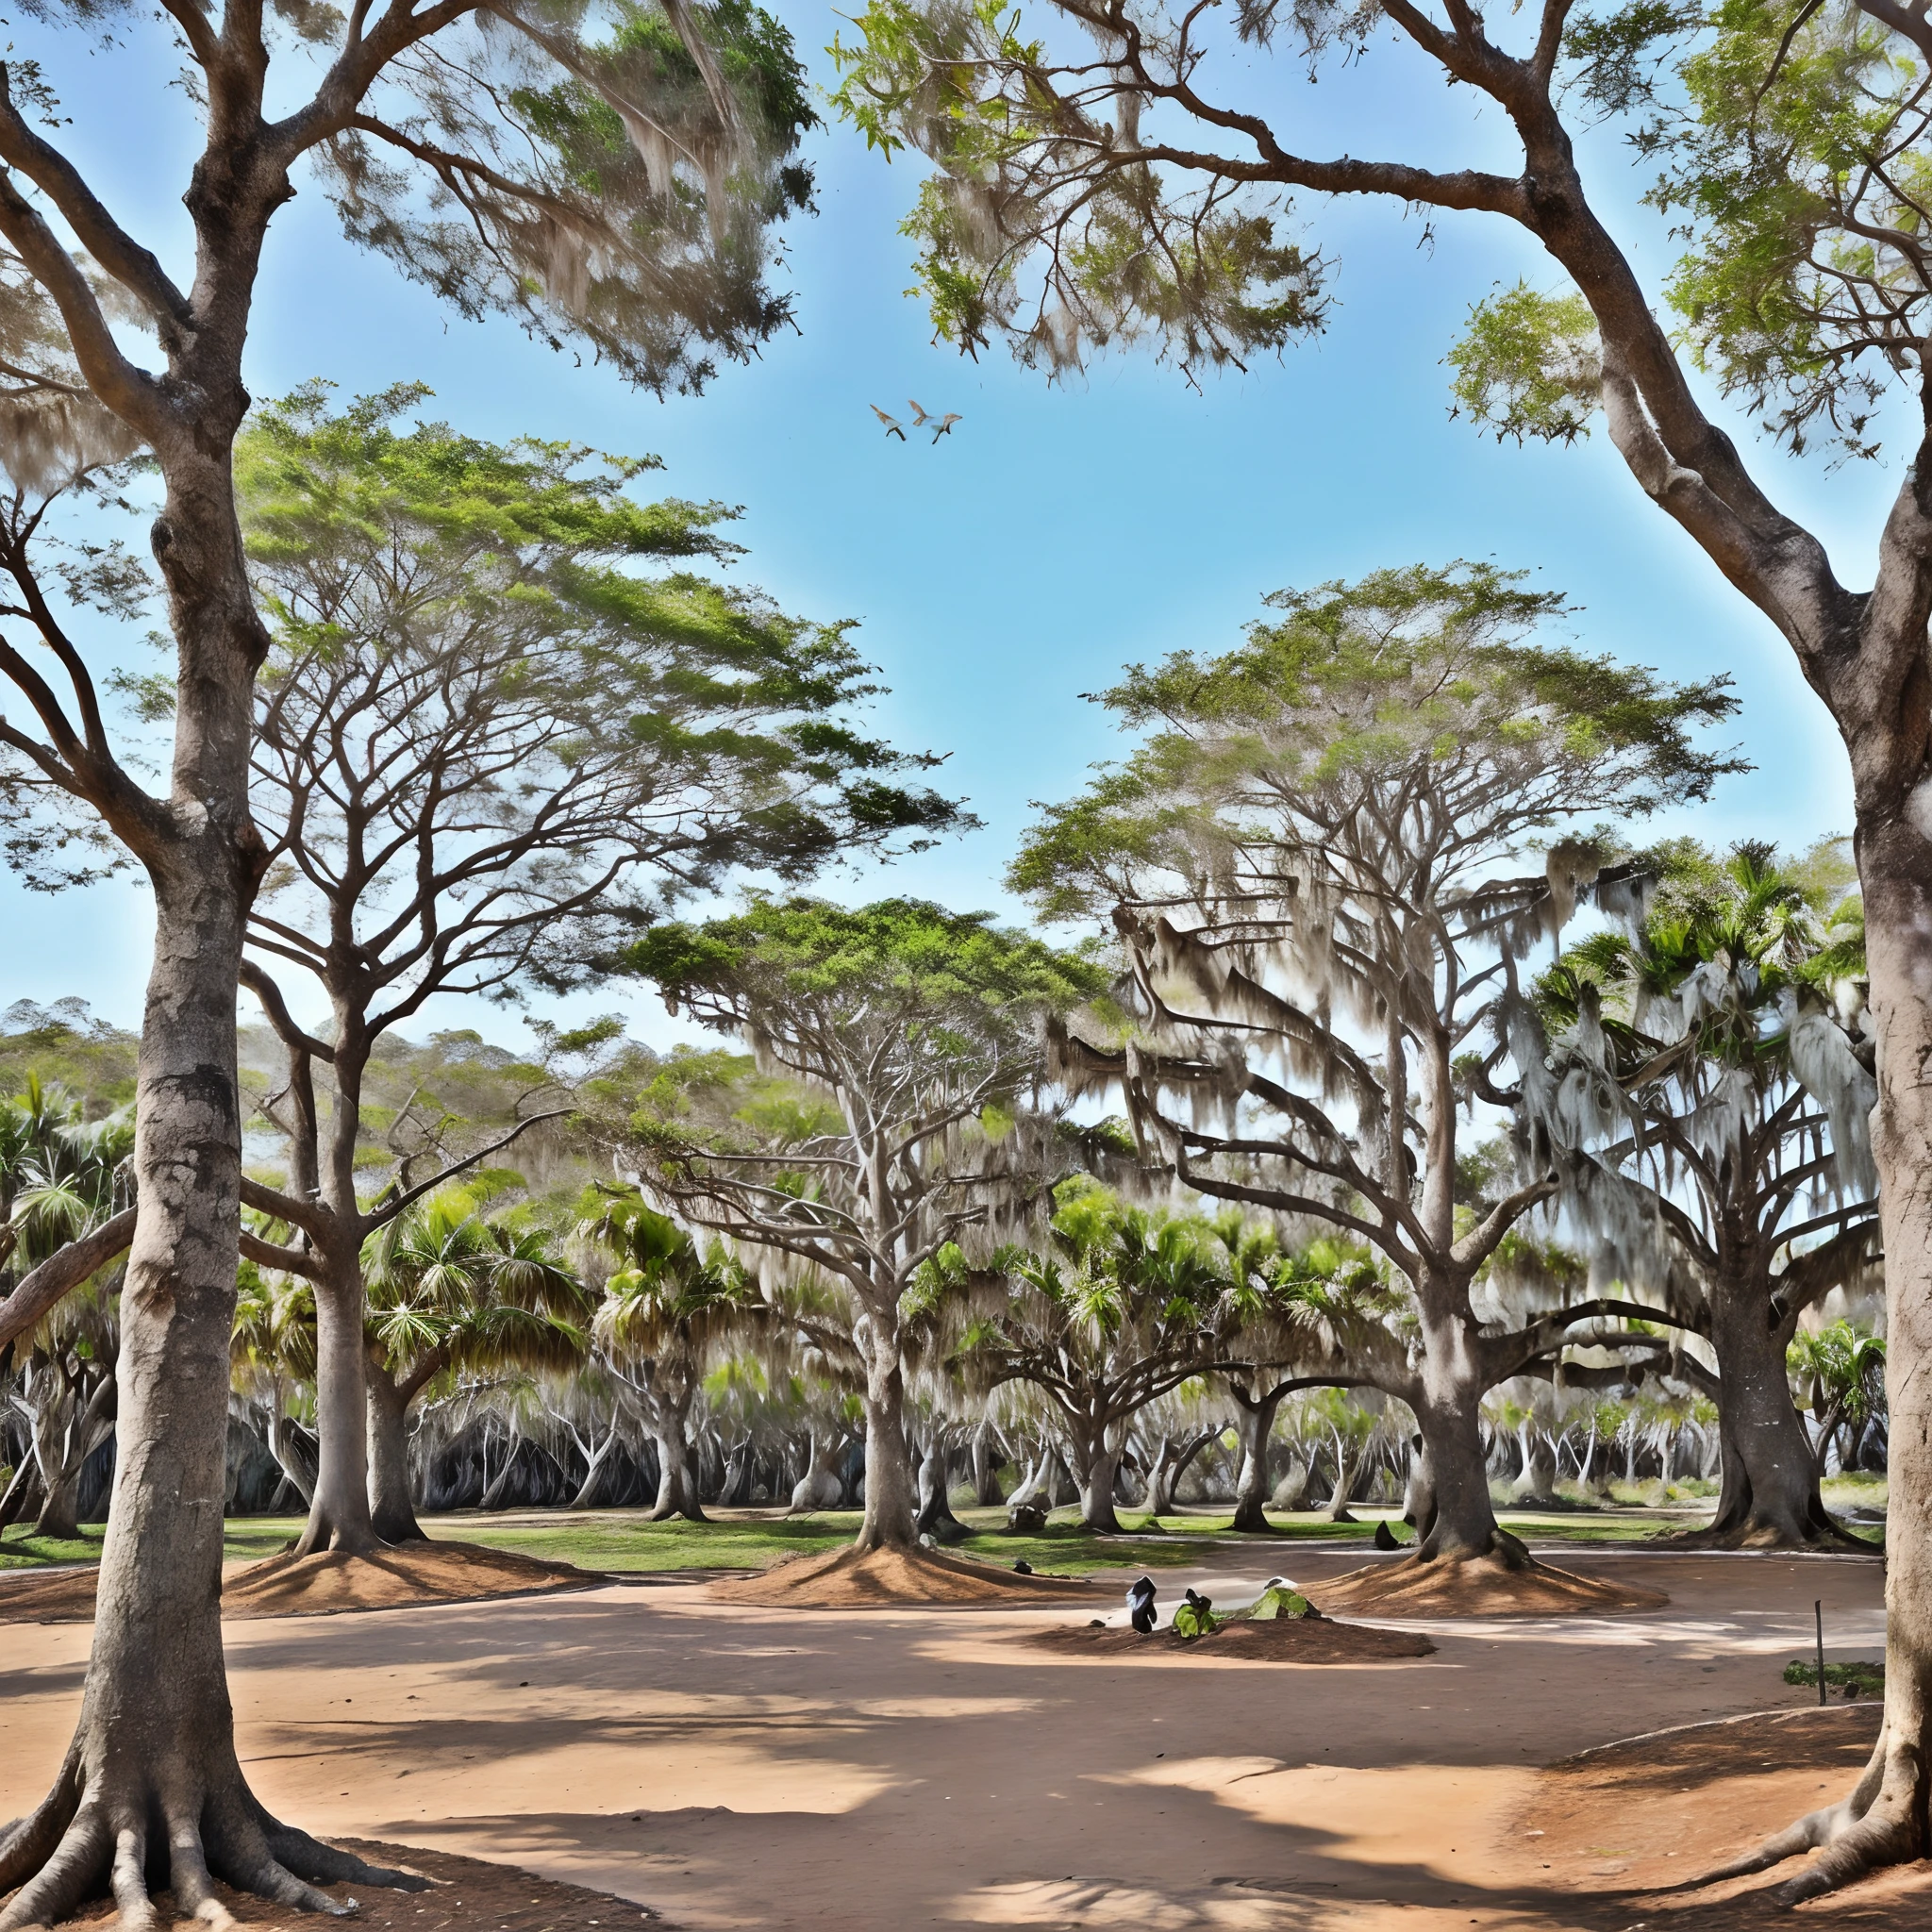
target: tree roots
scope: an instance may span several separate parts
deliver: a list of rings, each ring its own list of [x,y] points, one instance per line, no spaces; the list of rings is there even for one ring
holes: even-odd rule
[[[1922,1855],[1926,1797],[1924,1759],[1916,1745],[1908,1740],[1891,1741],[1887,1724],[1854,1791],[1840,1803],[1812,1812],[1762,1842],[1753,1853],[1690,1881],[1690,1890],[1764,1871],[1815,1849],[1820,1856],[1773,1893],[1775,1903],[1787,1907],[1838,1890],[1881,1867],[1913,1860]]]
[[[215,1893],[216,1876],[235,1888],[297,1909],[343,1918],[356,1910],[354,1899],[338,1900],[316,1887],[345,1881],[408,1890],[425,1890],[428,1882],[409,1874],[372,1866],[275,1820],[236,1777],[193,1804],[178,1804],[158,1793],[142,1797],[109,1790],[105,1776],[84,1790],[72,1757],[51,1794],[32,1815],[0,1828],[0,1897],[19,1887],[0,1913],[0,1932],[50,1925],[105,1890],[116,1899],[122,1932],[156,1932],[159,1924],[150,1887],[172,1886],[177,1914],[217,1929],[235,1923]]]

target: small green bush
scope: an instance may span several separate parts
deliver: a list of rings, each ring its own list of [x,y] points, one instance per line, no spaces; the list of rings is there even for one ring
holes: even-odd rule
[[[1844,1663],[1825,1663],[1824,1675],[1827,1690],[1835,1689],[1847,1699],[1881,1693],[1886,1680],[1883,1662],[1853,1661]],[[1818,1683],[1818,1667],[1814,1661],[1794,1659],[1784,1668],[1783,1678],[1788,1685],[1815,1687]]]

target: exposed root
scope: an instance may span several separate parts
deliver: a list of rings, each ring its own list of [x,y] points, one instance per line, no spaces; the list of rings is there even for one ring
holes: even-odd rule
[[[148,1804],[140,1798],[78,1788],[75,1751],[47,1801],[33,1815],[0,1831],[0,1895],[18,1886],[0,1912],[0,1932],[49,1926],[106,1890],[116,1901],[120,1932],[157,1932],[158,1920],[149,1889]],[[159,1802],[168,1824],[166,1874],[180,1911],[217,1932],[234,1923],[215,1893],[216,1875],[234,1888],[302,1911],[341,1918],[356,1912],[358,1903],[319,1890],[316,1884],[350,1881],[408,1890],[423,1890],[428,1882],[411,1874],[368,1864],[275,1820],[237,1780],[208,1795],[197,1811]]]
[[[1881,1732],[1873,1754],[1853,1791],[1843,1800],[1805,1816],[1743,1857],[1698,1876],[1685,1889],[1694,1889],[1761,1872],[1815,1849],[1820,1856],[1773,1893],[1775,1903],[1788,1907],[1835,1890],[1884,1866],[1907,1862],[1922,1856],[1922,1825],[1925,1804],[1925,1765],[1919,1749],[1909,1740],[1891,1741],[1889,1724]]]

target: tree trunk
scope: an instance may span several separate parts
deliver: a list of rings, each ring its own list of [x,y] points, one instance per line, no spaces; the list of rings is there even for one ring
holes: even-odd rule
[[[372,1554],[382,1545],[372,1522],[369,1474],[364,1322],[365,1291],[360,1257],[361,1217],[356,1191],[356,1158],[362,1074],[368,1051],[364,1015],[353,1002],[335,998],[336,1041],[331,1070],[335,1091],[325,1157],[319,1164],[320,1203],[329,1213],[332,1232],[317,1250],[324,1273],[314,1281],[317,1355],[316,1399],[319,1460],[309,1516],[293,1554],[300,1557],[326,1550],[356,1556]]]
[[[1924,829],[1932,780],[1922,777],[1908,796],[1889,798],[1881,811],[1860,796],[1857,845],[1865,907],[1867,959],[1878,1045],[1873,1134],[1886,1267],[1890,1459],[1885,1702],[1880,1732],[1868,1764],[1848,1797],[1805,1817],[1731,1869],[1759,1871],[1816,1846],[1820,1855],[1774,1895],[1788,1905],[1841,1886],[1874,1865],[1919,1859],[1932,1843],[1927,1765],[1932,1762],[1932,1091],[1924,1073],[1932,1058],[1932,840]]]
[[[690,1383],[680,1380],[675,1388],[650,1391],[648,1407],[651,1433],[658,1451],[658,1481],[656,1502],[644,1520],[662,1521],[676,1517],[697,1523],[708,1521],[701,1505],[695,1446],[689,1441],[687,1421],[693,1390]]]
[[[567,1507],[571,1511],[583,1511],[592,1507],[607,1475],[611,1453],[619,1441],[614,1422],[589,1458],[586,1474]]]
[[[864,1511],[856,1547],[860,1551],[915,1548],[917,1504],[904,1421],[904,1382],[898,1344],[895,1309],[870,1310],[863,1331],[867,1372],[865,1397],[866,1432]]]
[[[982,1422],[975,1430],[973,1440],[973,1475],[975,1500],[980,1507],[997,1507],[1005,1501],[1000,1490],[997,1462],[992,1451],[991,1423]]]
[[[1519,1431],[1519,1444],[1522,1460],[1522,1472],[1512,1491],[1513,1500],[1521,1503],[1556,1501],[1557,1462],[1548,1435],[1531,1421],[1525,1421]]]
[[[372,1554],[383,1545],[372,1519],[372,1486],[369,1457],[370,1408],[366,1389],[363,1290],[359,1256],[329,1259],[330,1280],[315,1282],[317,1366],[316,1395],[318,1463],[308,1520],[293,1552],[298,1557],[332,1550],[358,1557]]]
[[[1430,1295],[1423,1293],[1424,1353],[1417,1388],[1407,1397],[1423,1438],[1433,1495],[1434,1518],[1426,1534],[1419,1534],[1416,1555],[1420,1560],[1500,1555],[1513,1567],[1529,1560],[1521,1543],[1497,1526],[1490,1491],[1488,1467],[1482,1441],[1481,1400],[1488,1383],[1477,1352],[1474,1324],[1429,1311]]]
[[[1711,1341],[1718,1366],[1722,1486],[1717,1514],[1708,1528],[1688,1540],[1731,1547],[1867,1547],[1840,1529],[1824,1507],[1811,1446],[1790,1392],[1785,1358],[1793,1321],[1771,1326],[1767,1286],[1760,1282],[1718,1281],[1710,1290]]]
[[[1087,1439],[1071,1442],[1083,1526],[1099,1533],[1122,1533],[1115,1507],[1115,1489],[1124,1445],[1110,1441],[1112,1431],[1103,1428]]]
[[[183,1917],[214,1904],[209,1873],[291,1906],[335,1908],[301,1878],[367,1869],[275,1824],[251,1795],[236,1756],[219,1621],[230,1349],[237,1282],[242,1151],[235,1012],[242,924],[252,887],[243,790],[253,661],[234,645],[242,630],[238,611],[218,642],[206,637],[207,609],[183,622],[173,549],[234,541],[232,592],[246,609],[247,638],[259,635],[241,568],[224,453],[201,502],[173,487],[155,541],[176,597],[183,699],[176,728],[175,787],[182,830],[166,855],[150,859],[158,930],[139,1049],[135,1166],[141,1208],[121,1300],[118,1458],[99,1574],[93,1643],[76,1732],[48,1798],[0,1839],[0,1893],[20,1888],[0,1916],[0,1929],[47,1924],[64,1915],[109,1875],[130,1921],[145,1918],[143,1870],[166,1871]],[[228,786],[211,783],[207,766],[227,767]]]
[[[427,1541],[415,1514],[409,1466],[408,1426],[408,1397],[383,1362],[371,1357],[365,1374],[369,1516],[374,1534],[388,1545]]]
[[[952,1512],[948,1491],[948,1457],[941,1430],[936,1427],[929,1432],[920,1462],[917,1482],[918,1507],[915,1522],[918,1531],[942,1544],[963,1541],[971,1532]]]
[[[1356,1522],[1348,1506],[1358,1482],[1367,1444],[1357,1445],[1345,1442],[1338,1436],[1335,1442],[1336,1473],[1333,1489],[1327,1506],[1328,1519],[1336,1524]]]
[[[1268,1450],[1282,1395],[1253,1397],[1237,1386],[1231,1390],[1238,1407],[1237,1430],[1241,1444],[1241,1456],[1232,1528],[1241,1532],[1271,1534],[1274,1531],[1264,1511],[1271,1493],[1268,1479]]]
[[[1437,1507],[1433,1471],[1425,1439],[1419,1433],[1411,1438],[1411,1459],[1404,1498],[1403,1520],[1415,1527],[1419,1543],[1425,1541],[1434,1527]]]

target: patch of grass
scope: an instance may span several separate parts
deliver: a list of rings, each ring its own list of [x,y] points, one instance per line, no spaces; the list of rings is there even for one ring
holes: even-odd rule
[[[82,1525],[78,1539],[53,1539],[33,1535],[27,1525],[15,1525],[0,1533],[0,1572],[38,1568],[52,1565],[98,1562],[104,1530],[99,1526]]]
[[[1885,1669],[1882,1661],[1855,1660],[1841,1663],[1826,1662],[1824,1672],[1827,1690],[1836,1690],[1847,1699],[1882,1694],[1885,1682]],[[1818,1665],[1812,1660],[1794,1659],[1784,1668],[1783,1679],[1788,1685],[1816,1687],[1819,1679]]]
[[[614,1572],[760,1568],[788,1557],[814,1555],[840,1547],[855,1539],[860,1519],[857,1511],[795,1518],[726,1518],[700,1524],[678,1519],[655,1524],[614,1512],[535,1522],[526,1513],[508,1522],[480,1514],[426,1518],[423,1526],[434,1540],[474,1542],[542,1559],[570,1562],[588,1569]]]

